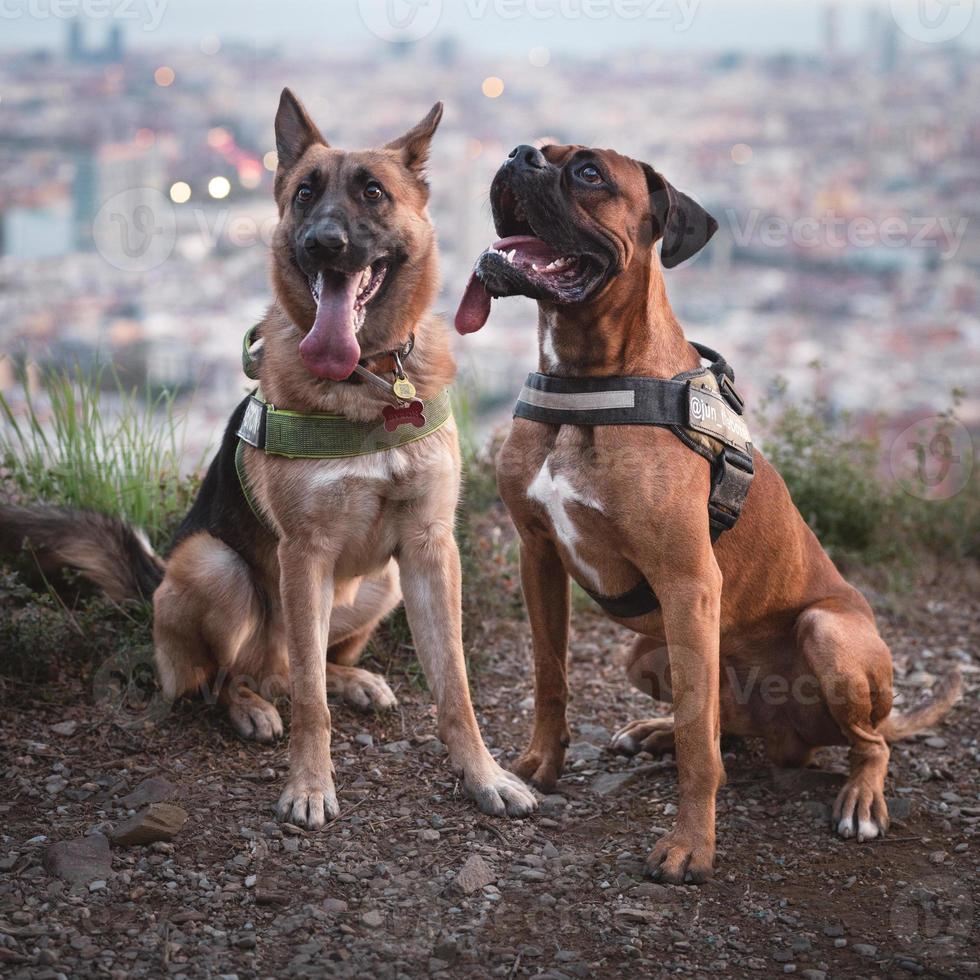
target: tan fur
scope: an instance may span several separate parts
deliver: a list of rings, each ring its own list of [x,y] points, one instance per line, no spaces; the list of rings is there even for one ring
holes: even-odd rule
[[[330,756],[331,722],[326,693],[333,690],[361,708],[391,708],[396,701],[385,680],[354,666],[375,625],[404,598],[416,648],[437,703],[440,732],[466,788],[485,812],[526,814],[536,805],[530,790],[495,763],[483,743],[469,697],[461,637],[459,557],[452,532],[461,474],[456,428],[452,421],[426,438],[383,453],[338,460],[284,459],[247,447],[243,462],[255,499],[276,533],[259,532],[250,564],[206,532],[188,538],[177,547],[155,599],[157,665],[165,691],[171,697],[212,683],[241,735],[266,740],[282,735],[282,722],[270,698],[288,690],[292,703],[290,774],[277,808],[281,819],[318,829],[339,813]],[[384,220],[406,256],[377,305],[371,305],[359,338],[364,354],[402,347],[413,333],[417,342],[406,367],[421,399],[434,397],[451,383],[455,371],[444,326],[427,311],[437,288],[437,250],[426,208],[428,194],[419,170],[438,117],[436,110],[417,128],[384,149],[349,153],[329,147],[292,97],[285,92],[277,121],[281,166],[275,182],[281,218],[274,240],[273,279],[277,300],[259,327],[264,346],[259,377],[264,396],[278,408],[300,412],[334,412],[359,421],[378,420],[390,400],[370,385],[323,381],[308,373],[297,352],[316,311],[307,281],[292,260],[294,225],[288,204],[302,175],[314,169],[336,184],[361,167],[381,178],[390,195]],[[283,162],[300,140],[295,160]]]
[[[756,476],[739,523],[712,547],[708,527],[709,464],[664,429],[648,427],[558,427],[517,419],[497,461],[500,490],[520,532],[522,581],[532,629],[535,658],[536,713],[531,741],[514,770],[549,791],[561,772],[567,743],[569,576],[607,596],[622,594],[645,577],[660,600],[662,611],[621,622],[639,635],[626,670],[633,684],[653,697],[673,701],[675,716],[634,722],[617,735],[616,746],[627,751],[671,749],[677,756],[680,797],[675,827],[655,845],[648,861],[655,875],[669,882],[703,881],[711,874],[715,849],[715,796],[724,779],[719,743],[721,731],[762,737],[777,764],[800,766],[819,745],[848,744],[852,773],[833,810],[839,833],[864,839],[885,832],[888,816],[883,794],[889,738],[909,727],[887,720],[892,702],[892,664],[867,602],[840,575],[792,503],[783,481],[759,453],[755,454]],[[620,193],[567,202],[602,227],[619,251],[621,270],[595,296],[572,307],[539,302],[540,371],[576,377],[635,375],[668,378],[700,364],[671,310],[655,245],[643,166],[611,151],[599,151]],[[914,716],[915,723],[935,722],[954,699],[951,689],[934,710]],[[550,146],[542,152],[559,166],[577,147]],[[542,487],[553,492],[543,504]]]

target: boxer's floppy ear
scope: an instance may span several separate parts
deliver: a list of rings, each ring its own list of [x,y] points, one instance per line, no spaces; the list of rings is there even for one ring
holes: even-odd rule
[[[404,165],[420,177],[424,171],[428,156],[431,140],[441,120],[443,112],[443,102],[437,102],[422,121],[402,136],[386,144],[386,149],[401,150]]]
[[[660,174],[647,164],[643,163],[650,199],[651,213],[662,239],[661,260],[664,267],[673,268],[690,258],[703,248],[718,229],[718,222],[689,196],[677,190]]]
[[[275,121],[276,146],[280,173],[291,168],[311,145],[318,143],[325,146],[329,145],[309,116],[302,105],[289,88],[283,88]]]

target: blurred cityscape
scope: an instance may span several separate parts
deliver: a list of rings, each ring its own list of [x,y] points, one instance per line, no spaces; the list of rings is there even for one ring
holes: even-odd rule
[[[540,46],[497,57],[450,36],[403,44],[339,45],[246,44],[208,34],[191,43],[130,46],[128,24],[61,21],[49,45],[8,48],[0,55],[0,353],[0,392],[17,399],[16,366],[113,360],[124,379],[181,389],[192,449],[211,443],[246,385],[238,361],[242,334],[270,303],[268,242],[276,217],[272,199],[273,119],[281,87],[291,85],[336,146],[372,145],[401,133],[441,98],[447,110],[431,156],[432,211],[441,241],[443,280],[438,306],[449,324],[473,261],[494,237],[486,195],[493,172],[518,142],[555,141],[610,146],[649,162],[709,208],[722,227],[710,246],[691,264],[666,274],[672,302],[689,336],[721,350],[737,367],[740,386],[756,399],[784,377],[794,400],[821,393],[835,410],[852,410],[869,428],[881,412],[897,427],[949,407],[954,386],[967,392],[958,414],[973,430],[980,426],[980,398],[975,380],[980,361],[980,69],[976,52],[955,43],[912,45],[883,7],[866,8],[859,43],[842,44],[838,5],[819,7],[819,35],[811,52],[652,50],[646,46],[569,53]],[[478,402],[482,429],[506,418],[525,371],[535,368],[535,311],[528,301],[497,302],[485,330],[457,343],[463,385]]]

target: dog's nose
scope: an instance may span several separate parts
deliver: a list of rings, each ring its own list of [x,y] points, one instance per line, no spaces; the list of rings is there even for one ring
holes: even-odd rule
[[[538,148],[525,144],[517,146],[509,155],[509,158],[516,167],[527,168],[538,170],[544,169],[547,165],[547,160]]]
[[[304,247],[311,253],[336,253],[345,249],[348,243],[348,234],[341,224],[335,221],[326,221],[318,224],[309,230],[304,239]]]

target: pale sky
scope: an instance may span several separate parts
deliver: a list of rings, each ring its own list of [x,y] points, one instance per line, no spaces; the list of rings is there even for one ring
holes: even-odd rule
[[[79,11],[92,25],[93,38],[110,23],[121,23],[128,44],[136,46],[196,45],[209,34],[254,45],[284,44],[328,53],[332,48],[375,50],[386,43],[379,37],[393,21],[423,31],[426,38],[456,37],[465,46],[497,54],[523,54],[533,46],[593,55],[626,47],[674,50],[816,51],[823,45],[826,2],[822,0],[0,0],[0,47],[61,47],[67,17]],[[980,0],[837,0],[841,46],[856,51],[868,36],[869,10],[875,6],[886,19],[895,15],[904,27],[899,34],[903,44],[939,43],[947,32],[972,49],[980,48],[980,18],[974,9]]]

